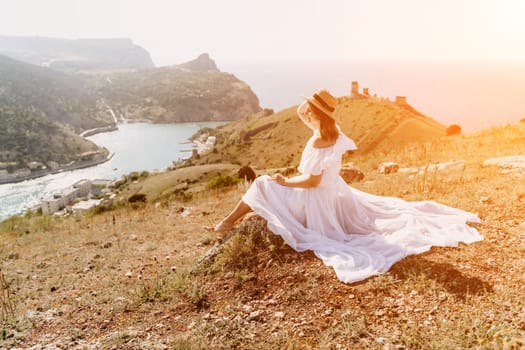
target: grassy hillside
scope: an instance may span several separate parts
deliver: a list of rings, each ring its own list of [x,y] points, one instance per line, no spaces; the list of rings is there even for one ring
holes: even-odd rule
[[[65,164],[78,159],[78,155],[85,152],[98,150],[98,146],[88,140],[77,135],[63,126],[32,110],[25,110],[18,107],[14,107],[0,106],[0,152],[10,155],[5,159],[18,164],[12,168],[20,168],[33,161],[37,161],[45,163],[52,161],[61,164]]]
[[[227,162],[241,164],[249,164],[258,168],[295,166],[299,162],[302,149],[311,132],[298,118],[296,114],[297,105],[273,114],[264,111],[233,122],[211,131],[217,137],[218,143],[215,151],[196,161],[197,164],[220,162]],[[445,127],[431,118],[425,116],[408,106],[398,105],[387,100],[374,98],[366,99],[354,99],[345,96],[339,98],[340,102],[336,112],[342,131],[357,142],[358,147],[357,154],[367,154],[372,151],[387,150],[413,142],[430,140],[445,136]],[[249,141],[241,141],[240,136],[242,131],[250,131],[266,125],[271,126],[251,137]]]
[[[0,223],[0,262],[12,308],[5,303],[3,324],[6,347],[27,347],[38,344],[63,348],[83,347],[131,349],[161,346],[177,349],[517,349],[525,347],[524,263],[525,169],[519,168],[506,174],[498,166],[482,166],[483,159],[525,154],[525,123],[401,146],[385,148],[354,155],[350,158],[365,174],[365,180],[352,186],[375,194],[396,196],[409,200],[429,199],[478,213],[483,223],[477,226],[485,241],[453,248],[434,248],[429,252],[403,259],[384,274],[350,285],[339,282],[331,269],[325,266],[310,252],[295,253],[265,229],[265,224],[255,217],[245,221],[215,258],[199,264],[200,259],[217,240],[201,227],[218,220],[229,211],[245,190],[242,185],[210,188],[216,179],[235,172],[235,168],[218,164],[188,167],[129,181],[122,186],[118,195],[122,200],[112,210],[63,218],[33,215],[12,218]],[[399,162],[401,167],[423,170],[418,173],[378,174],[376,164],[392,160]],[[429,165],[454,160],[463,160],[463,166],[431,171]],[[127,204],[127,198],[134,193],[145,193],[148,202]],[[270,138],[266,143],[269,149],[274,142]]]

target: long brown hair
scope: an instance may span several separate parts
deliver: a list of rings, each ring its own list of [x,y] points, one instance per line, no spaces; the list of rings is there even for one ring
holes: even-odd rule
[[[308,102],[310,108],[318,118],[320,122],[320,126],[319,131],[323,140],[331,142],[337,140],[339,133],[335,120],[330,117],[314,105],[312,103]]]

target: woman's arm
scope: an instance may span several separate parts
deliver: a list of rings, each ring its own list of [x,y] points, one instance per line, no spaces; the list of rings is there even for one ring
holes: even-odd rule
[[[289,178],[287,178],[280,174],[277,174],[271,177],[281,185],[289,187],[304,188],[313,188],[320,184],[322,178],[322,174],[318,175],[303,174],[303,175],[296,176]]]

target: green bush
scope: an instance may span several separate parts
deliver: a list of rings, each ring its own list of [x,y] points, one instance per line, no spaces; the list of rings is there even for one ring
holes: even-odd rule
[[[233,177],[229,175],[219,175],[212,179],[211,179],[207,185],[207,189],[215,189],[229,187],[236,185],[240,180],[239,178]]]
[[[135,193],[137,194],[134,194],[128,198],[128,202],[131,203],[141,202],[145,203],[147,201],[146,196],[146,194],[139,193]]]

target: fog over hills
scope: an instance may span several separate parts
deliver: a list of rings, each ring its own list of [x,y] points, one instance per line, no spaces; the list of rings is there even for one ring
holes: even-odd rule
[[[36,65],[49,67],[60,70],[71,71],[82,71],[112,69],[138,69],[153,68],[154,64],[148,51],[133,43],[131,39],[124,38],[106,39],[68,39],[37,37],[0,36],[0,53],[18,60]]]

